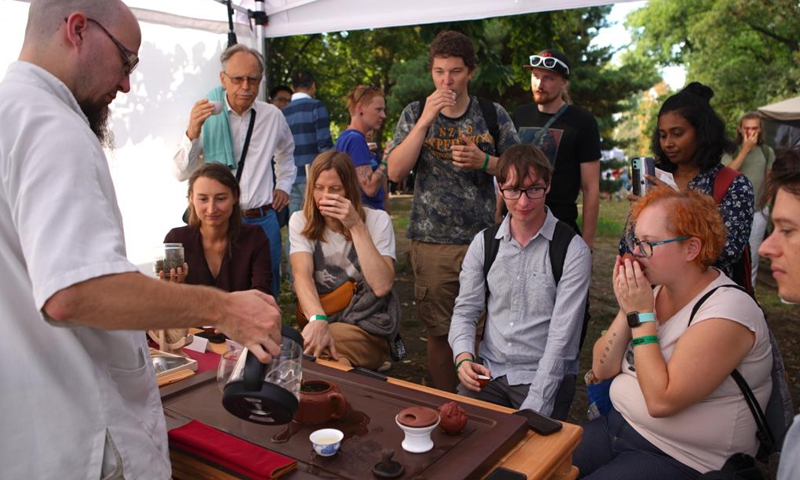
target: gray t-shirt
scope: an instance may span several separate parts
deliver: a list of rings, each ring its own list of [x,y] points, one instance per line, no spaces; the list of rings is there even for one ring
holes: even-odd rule
[[[757,205],[761,201],[763,193],[766,174],[771,170],[775,160],[775,154],[772,148],[766,145],[755,147],[750,151],[745,158],[740,170],[753,184],[754,192],[754,199]],[[740,150],[737,148],[736,152],[732,156],[728,154],[723,155],[722,159],[722,163],[727,166],[738,155]]]
[[[407,233],[408,238],[424,242],[443,244],[469,244],[476,233],[493,223],[496,198],[492,175],[479,170],[466,170],[453,166],[451,146],[461,144],[461,135],[468,136],[483,152],[498,156],[508,148],[520,142],[510,117],[503,107],[495,103],[500,134],[496,142],[490,135],[477,98],[472,96],[468,110],[459,118],[450,118],[440,113],[428,131],[419,156],[414,167],[414,196]],[[419,101],[410,104],[403,110],[395,131],[394,148],[405,140],[419,118]]]

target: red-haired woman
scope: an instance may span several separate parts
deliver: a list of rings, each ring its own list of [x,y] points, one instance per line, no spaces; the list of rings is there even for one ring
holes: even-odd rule
[[[762,311],[747,293],[727,286],[714,291],[691,317],[694,304],[715,288],[735,283],[713,266],[726,240],[726,231],[713,198],[694,190],[678,192],[668,187],[657,187],[633,205],[632,216],[635,227],[627,242],[634,259],[617,257],[613,275],[614,291],[621,309],[606,333],[595,342],[592,369],[598,379],[614,378],[610,391],[613,411],[585,425],[583,438],[572,459],[586,479],[693,479],[706,472],[720,469],[728,458],[739,451],[754,455],[758,447],[755,421],[730,373],[737,368],[764,409],[770,396],[772,356],[768,330]]]

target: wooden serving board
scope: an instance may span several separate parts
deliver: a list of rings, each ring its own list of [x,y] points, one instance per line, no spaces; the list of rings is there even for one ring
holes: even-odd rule
[[[401,446],[404,435],[395,422],[396,414],[408,406],[424,406],[436,409],[448,400],[428,393],[413,390],[352,373],[340,371],[304,361],[304,380],[321,379],[336,383],[348,402],[347,414],[343,418],[318,425],[301,425],[294,422],[288,425],[270,427],[244,421],[228,413],[221,405],[221,395],[212,372],[206,372],[179,383],[162,388],[162,399],[170,428],[194,419],[268,449],[296,459],[299,463],[298,477],[341,478],[358,480],[375,478],[371,472],[374,465],[380,462],[382,449],[394,449],[394,460],[405,466],[404,478],[444,479],[481,477],[527,434],[527,422],[522,417],[461,403],[468,416],[468,423],[461,435],[449,436],[437,429],[432,433],[434,448],[430,452],[419,454],[406,453]],[[339,453],[331,458],[314,455],[308,436],[314,430],[329,427],[344,431],[345,437]],[[293,479],[294,472],[284,478]]]

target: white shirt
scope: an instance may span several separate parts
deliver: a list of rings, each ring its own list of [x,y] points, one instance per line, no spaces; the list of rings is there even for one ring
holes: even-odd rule
[[[41,311],[46,301],[56,292],[80,282],[100,276],[138,270],[126,258],[122,221],[106,158],[71,92],[63,83],[42,68],[23,62],[12,63],[0,87],[0,228],[0,269],[4,277],[0,300],[3,347],[0,351],[0,430],[2,437],[0,460],[3,478],[70,479],[100,479],[107,432],[122,457],[124,477],[156,479],[171,477],[165,421],[153,369],[143,332],[109,331],[46,321]]]
[[[297,211],[291,217],[289,223],[289,239],[292,253],[303,252],[312,254],[314,262],[314,278],[317,289],[320,294],[328,293],[334,290],[348,280],[359,282],[363,279],[361,268],[353,242],[348,240],[341,234],[326,227],[324,231],[324,241],[312,241],[301,234],[306,225],[306,221],[302,211]],[[394,231],[390,216],[384,211],[364,208],[366,217],[364,221],[373,243],[381,256],[396,259],[395,247],[396,243]]]
[[[255,208],[272,203],[274,188],[289,193],[296,176],[297,168],[294,161],[294,140],[285,118],[279,109],[272,105],[258,100],[241,116],[231,109],[225,99],[233,138],[234,158],[237,163],[240,159],[252,111],[256,110],[256,120],[253,130],[240,183],[241,194],[240,203],[244,210]],[[203,164],[202,153],[202,135],[192,141],[184,134],[178,150],[173,159],[174,164],[173,173],[180,182],[188,179],[192,171]],[[273,186],[273,174],[271,162],[274,155],[275,161],[275,176],[277,181]]]

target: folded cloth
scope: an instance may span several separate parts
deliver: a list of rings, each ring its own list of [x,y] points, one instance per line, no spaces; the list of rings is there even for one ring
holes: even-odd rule
[[[222,113],[208,117],[205,122],[201,131],[202,139],[204,160],[206,163],[215,162],[225,165],[232,169],[236,168],[238,162],[234,157],[233,143],[230,124],[227,112],[223,111]],[[220,101],[225,102],[225,90],[221,87],[217,87],[208,93],[207,98],[212,101]]]
[[[264,480],[275,479],[297,468],[297,462],[290,458],[245,441],[197,421],[193,420],[185,425],[171,430],[168,434],[170,446],[177,449],[200,457],[251,479]]]

